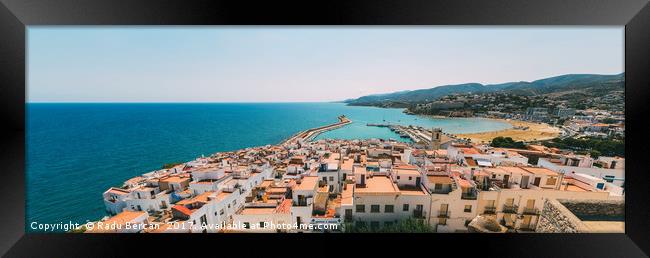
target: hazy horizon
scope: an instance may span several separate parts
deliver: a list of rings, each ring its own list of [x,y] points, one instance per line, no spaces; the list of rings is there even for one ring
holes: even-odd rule
[[[493,84],[521,81],[530,81],[568,74],[623,74],[623,27],[480,27],[436,26],[336,27],[249,27],[245,26],[173,27],[53,27],[29,26],[27,38],[27,103],[270,103],[337,102],[366,95],[381,94],[399,91],[425,89],[443,85],[470,83]]]

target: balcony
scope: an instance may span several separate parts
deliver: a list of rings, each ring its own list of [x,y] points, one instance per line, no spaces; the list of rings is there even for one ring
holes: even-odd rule
[[[451,187],[447,187],[449,188],[444,188],[436,189],[434,188],[430,189],[431,193],[438,194],[448,194],[452,191]]]
[[[496,207],[492,206],[489,206],[484,208],[483,214],[496,214]]]
[[[472,200],[476,200],[477,198],[477,192],[475,191],[471,191],[473,192],[465,192],[461,194],[461,199]]]
[[[538,215],[539,213],[539,209],[535,208],[524,208],[523,214],[530,215]]]
[[[516,214],[518,210],[518,206],[516,205],[507,205],[507,204],[503,206],[503,213]]]
[[[311,197],[307,197],[309,198],[300,198],[297,200],[293,202],[293,206],[304,207],[311,206],[313,203],[313,198]]]

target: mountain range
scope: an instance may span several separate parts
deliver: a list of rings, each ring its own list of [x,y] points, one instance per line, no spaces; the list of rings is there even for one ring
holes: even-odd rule
[[[355,99],[349,99],[342,102],[352,105],[376,105],[387,102],[414,103],[432,101],[444,96],[461,93],[487,93],[500,92],[521,95],[544,95],[546,94],[579,91],[588,92],[608,92],[612,90],[624,90],[624,73],[613,75],[587,74],[569,74],[542,79],[529,82],[524,81],[485,85],[478,83],[470,83],[451,85],[444,85],[426,89],[415,90],[363,96]]]

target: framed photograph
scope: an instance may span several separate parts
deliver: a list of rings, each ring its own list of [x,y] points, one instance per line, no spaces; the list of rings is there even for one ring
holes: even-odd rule
[[[227,1],[164,2],[152,1],[3,1],[0,10],[2,104],[4,184],[0,189],[4,208],[0,250],[10,257],[93,255],[134,256],[133,250],[149,255],[176,246],[189,253],[201,245],[216,255],[265,255],[261,245],[271,253],[335,252],[384,252],[389,249],[423,253],[456,249],[465,254],[489,256],[529,256],[646,257],[650,249],[647,195],[645,115],[648,92],[650,7],[646,1],[409,1],[358,1],[326,2],[308,6],[303,3],[272,3],[250,4]]]

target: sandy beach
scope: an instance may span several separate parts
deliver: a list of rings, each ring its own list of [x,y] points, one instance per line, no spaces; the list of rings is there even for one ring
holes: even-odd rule
[[[457,138],[468,138],[475,143],[489,143],[493,138],[501,136],[504,137],[510,137],[516,141],[526,141],[524,142],[551,139],[560,135],[560,129],[544,123],[539,123],[501,119],[493,119],[500,121],[509,123],[514,127],[512,128],[503,130],[487,132],[466,134],[457,134]]]

